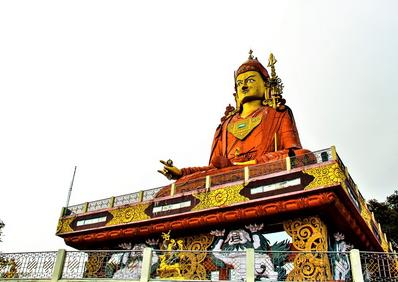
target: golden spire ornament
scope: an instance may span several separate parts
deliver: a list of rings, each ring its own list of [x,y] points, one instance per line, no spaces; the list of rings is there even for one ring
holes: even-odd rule
[[[285,106],[286,100],[282,98],[283,88],[283,84],[281,80],[277,75],[275,69],[275,64],[278,62],[273,54],[274,53],[270,53],[267,67],[271,68],[271,76],[269,80],[269,92],[266,96],[265,104],[269,105],[278,110],[284,110]]]
[[[248,59],[251,60],[255,59],[254,58],[252,54],[253,54],[253,50],[251,48],[249,51],[249,55]]]
[[[274,53],[270,53],[267,67],[270,67],[271,69],[271,78],[275,78],[276,76],[275,67],[275,63],[276,65],[277,61],[274,55],[272,54]]]

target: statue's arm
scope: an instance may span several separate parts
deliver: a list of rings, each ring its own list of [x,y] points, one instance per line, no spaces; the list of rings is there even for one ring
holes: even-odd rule
[[[286,107],[286,111],[279,113],[280,117],[276,118],[274,122],[278,122],[276,130],[277,146],[277,151],[268,152],[258,157],[257,160],[258,163],[268,162],[283,159],[289,156],[300,155],[308,153],[310,151],[302,149],[302,148],[299,136],[294,119],[293,113],[289,107]],[[274,142],[274,137],[272,137]]]
[[[227,118],[219,125],[216,131],[214,136],[213,141],[210,158],[209,165],[213,167],[218,169],[230,166],[232,166],[232,163],[228,159],[226,155],[226,145],[223,141],[223,137],[226,133],[226,127],[230,119],[231,118]]]
[[[281,148],[280,147],[281,150],[296,149],[300,149],[302,148],[299,136],[291,109],[287,107],[285,112],[283,114],[281,123],[278,134],[280,139],[279,143]]]
[[[207,171],[214,168],[214,167],[210,165],[210,166],[193,167],[182,168],[181,170],[182,176],[184,176],[189,175],[194,173],[203,171]]]

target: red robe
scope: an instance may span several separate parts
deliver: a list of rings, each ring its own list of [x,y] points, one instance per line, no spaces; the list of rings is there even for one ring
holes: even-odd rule
[[[297,154],[302,154],[301,145],[299,137],[292,112],[288,107],[283,111],[278,111],[270,107],[260,107],[260,108],[244,119],[238,114],[228,118],[217,128],[214,138],[210,157],[209,166],[184,168],[182,170],[184,180],[187,180],[187,175],[189,179],[196,177],[196,172],[209,172],[205,174],[217,173],[217,169],[228,167],[237,167],[232,163],[239,162],[244,162],[256,159],[256,163],[261,163],[286,158],[290,149],[294,150]],[[260,121],[257,126],[252,126],[250,130],[241,135],[234,133],[230,128],[244,127],[248,127],[249,119],[252,124]],[[275,135],[277,140],[277,149],[275,152]]]

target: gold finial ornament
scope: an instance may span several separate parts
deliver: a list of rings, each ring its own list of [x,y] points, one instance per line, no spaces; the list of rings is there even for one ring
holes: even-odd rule
[[[271,69],[271,78],[275,78],[276,76],[275,67],[275,63],[276,65],[277,61],[274,55],[272,54],[274,53],[270,53],[267,67],[270,67]]]
[[[252,54],[253,54],[253,50],[251,48],[249,51],[249,55],[248,59],[251,60],[255,59],[254,58]]]
[[[286,100],[282,98],[283,88],[284,87],[282,81],[277,75],[275,69],[275,64],[278,62],[273,54],[274,53],[270,53],[267,67],[271,67],[271,76],[268,83],[269,92],[266,94],[266,98],[263,103],[266,105],[272,106],[274,108],[280,110],[284,110],[285,106]]]

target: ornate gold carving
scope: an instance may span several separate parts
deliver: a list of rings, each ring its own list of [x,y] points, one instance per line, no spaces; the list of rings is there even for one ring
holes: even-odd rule
[[[222,188],[207,192],[200,193],[193,196],[200,200],[200,203],[191,210],[201,210],[214,207],[225,206],[245,201],[249,199],[243,196],[238,193],[243,189],[244,185],[242,184],[239,184],[231,186]]]
[[[85,268],[84,278],[100,278],[104,276],[103,269],[104,261],[107,256],[107,253],[103,252],[91,252],[93,253],[89,253]]]
[[[111,219],[106,225],[108,226],[112,225],[116,225],[128,223],[143,220],[151,218],[145,213],[145,209],[150,205],[148,204],[138,204],[136,205],[128,207],[108,211],[113,215],[112,221]]]
[[[162,233],[162,238],[164,239],[163,244],[166,248],[163,253],[163,254],[159,256],[160,264],[157,270],[158,275],[163,279],[166,278],[171,278],[179,280],[185,279],[181,272],[180,263],[184,258],[185,256],[183,252],[184,248],[183,241],[179,240],[171,239],[170,234],[171,230],[167,233]]]
[[[56,230],[56,234],[59,234],[62,229],[63,225],[63,221],[64,220],[60,219],[59,218]]]
[[[186,252],[186,258],[181,265],[182,275],[188,280],[206,280],[207,278],[206,270],[203,263],[206,257],[207,253],[202,251],[206,251],[213,241],[214,236],[210,235],[198,235],[182,238],[186,250],[193,251],[199,251],[197,252]]]
[[[364,198],[360,197],[361,215],[369,227],[372,232],[374,232],[373,230],[372,223],[372,217],[371,213],[368,208],[366,202],[362,199]],[[382,233],[377,230],[376,232],[378,232],[378,236],[380,237],[381,242],[381,246],[385,252],[388,252],[389,250],[389,246],[387,241]]]
[[[312,176],[316,178],[304,188],[307,190],[324,186],[329,186],[337,184],[341,184],[346,191],[347,188],[344,182],[346,178],[345,174],[344,174],[337,163],[335,163],[330,165],[303,170],[303,172]]]
[[[284,229],[292,238],[292,245],[299,251],[307,252],[298,254],[294,259],[294,269],[288,274],[287,281],[321,281],[330,280],[332,276],[329,262],[327,254],[318,252],[324,252],[328,250],[327,239],[327,229],[325,224],[317,217],[309,217],[301,219],[291,220],[284,223]]]
[[[385,252],[389,252],[389,245],[386,239],[385,238],[384,234],[381,232],[379,232],[379,234],[381,238],[381,245],[384,251]]]
[[[163,237],[164,241],[161,249],[170,251],[178,241],[180,246],[178,249],[186,250],[186,252],[179,252],[178,265],[171,265],[167,263],[167,258],[163,256],[172,254],[170,253],[166,254],[160,256],[161,265],[159,267],[157,271],[161,279],[168,279],[172,278],[176,280],[207,280],[207,273],[204,265],[204,261],[207,255],[206,251],[213,241],[214,237],[215,236],[202,234],[200,235],[176,238],[175,240],[170,238],[170,232],[166,233],[163,233]],[[162,264],[162,256],[164,263]],[[174,242],[170,241],[174,240]]]
[[[228,132],[229,132],[239,139],[242,140],[256,127],[261,123],[262,117],[263,116],[258,116],[254,117],[250,117],[233,122],[228,123]]]
[[[361,200],[360,201],[361,211],[361,215],[362,217],[365,221],[371,230],[372,230],[371,221],[372,219],[371,214],[367,207],[366,203]]]
[[[0,257],[0,270],[2,270],[2,276],[0,276],[0,277],[9,279],[14,278],[18,278],[18,274],[17,265],[15,261],[16,260],[12,258],[10,259],[5,259]],[[8,270],[4,272],[7,268]]]
[[[67,218],[61,218],[59,219],[57,227],[56,234],[68,233],[73,232],[73,230],[70,225],[72,222],[76,217],[69,217]]]

